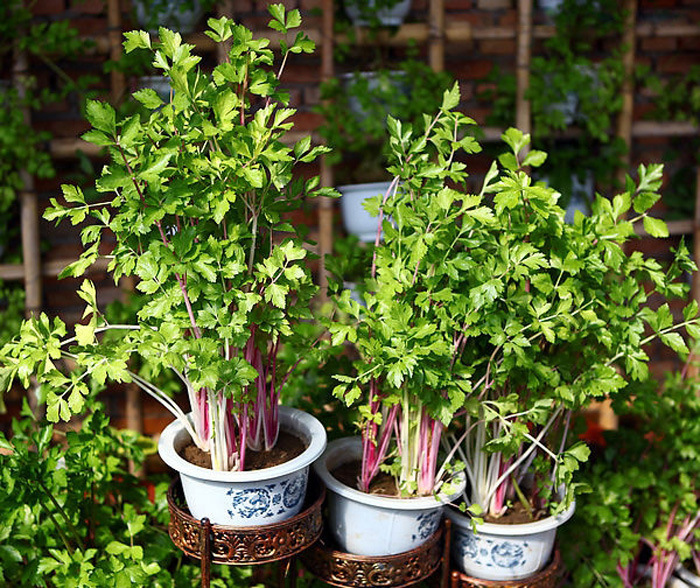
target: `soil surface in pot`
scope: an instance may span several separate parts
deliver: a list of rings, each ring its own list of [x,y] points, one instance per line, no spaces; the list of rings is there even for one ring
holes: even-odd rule
[[[268,468],[287,462],[304,452],[307,446],[303,440],[285,431],[280,431],[277,442],[270,451],[256,451],[246,448],[245,459],[246,471]],[[182,458],[191,463],[202,468],[211,469],[211,458],[209,453],[201,450],[190,440],[178,453]]]
[[[353,489],[359,490],[358,481],[361,471],[361,460],[357,460],[344,463],[329,472],[340,482]],[[395,479],[390,475],[380,472],[373,480],[370,485],[370,494],[392,497],[398,497],[399,493],[396,484]]]
[[[548,513],[545,509],[540,509],[532,513],[528,512],[520,502],[516,502],[508,508],[505,514],[498,517],[487,515],[482,517],[485,523],[506,524],[521,524],[534,522],[546,518]]]

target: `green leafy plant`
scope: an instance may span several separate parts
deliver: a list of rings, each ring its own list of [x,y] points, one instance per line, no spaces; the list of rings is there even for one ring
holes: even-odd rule
[[[631,586],[649,585],[653,588],[666,586],[679,562],[691,563],[692,556],[700,553],[700,493],[697,464],[700,457],[700,400],[697,382],[683,373],[667,374],[664,385],[632,386],[616,401],[616,412],[622,415],[624,425],[617,431],[606,432],[604,450],[582,476],[593,492],[583,498],[564,545],[572,580],[576,586]]]
[[[463,137],[463,131],[474,122],[454,109],[461,99],[458,85],[443,94],[441,110],[418,129],[390,117],[388,123],[392,151],[390,171],[394,178],[387,193],[370,200],[367,208],[383,222],[384,243],[375,243],[374,256],[361,306],[345,290],[338,300],[339,309],[348,315],[350,320],[331,323],[332,343],[351,342],[359,355],[353,376],[338,374],[334,394],[350,405],[359,403],[363,453],[359,488],[365,492],[381,468],[395,475],[401,495],[429,495],[438,490],[442,482],[437,460],[442,432],[464,400],[465,374],[456,360],[460,350],[459,341],[465,325],[466,299],[458,269],[466,260],[457,243],[461,234],[478,219],[481,211],[451,185],[464,188],[466,174],[457,154],[474,152],[481,148],[472,137]]]
[[[88,388],[84,380],[134,382],[179,418],[197,446],[211,454],[213,470],[244,469],[246,447],[265,451],[273,446],[278,436],[278,398],[291,368],[277,361],[283,343],[304,333],[295,326],[311,317],[310,302],[316,290],[305,262],[309,256],[297,229],[284,220],[283,215],[297,207],[304,197],[334,192],[318,188],[318,178],[292,179],[294,162],[311,162],[325,148],[312,148],[310,136],[289,147],[282,142],[294,111],[285,107],[287,96],[280,88],[268,39],[253,39],[252,32],[228,19],[210,19],[208,35],[217,43],[231,42],[227,60],[206,74],[179,34],[161,27],[158,42],[142,31],[126,33],[125,51],[150,50],[154,66],[170,77],[173,91],[167,104],[150,88],[134,94],[151,113],[145,119],[135,115],[118,121],[113,107],[96,101],[87,104],[87,116],[93,127],[83,138],[108,149],[111,157],[97,182],[97,190],[111,195],[108,202],[88,202],[79,187],[63,186],[64,205],[54,198],[45,218],[79,224],[89,216],[95,221],[80,232],[86,251],[62,273],[80,277],[100,254],[100,241],[105,230],[117,237],[108,268],[116,280],[125,275],[140,278],[136,288],[151,298],[139,312],[137,324],[110,324],[98,308],[94,284],[85,280],[78,293],[87,305],[83,323],[75,326],[75,336],[67,338],[65,325],[44,315],[23,324],[19,338],[3,347],[1,375],[5,386],[17,377],[27,386],[29,374],[35,374],[47,394],[47,416],[52,422],[81,411]],[[179,377],[190,399],[191,420],[167,394],[128,369],[130,356],[141,355],[156,373],[170,369]],[[270,27],[286,36],[302,22],[298,12],[272,4]],[[282,39],[280,75],[290,54],[313,51],[313,43],[299,32],[291,43]],[[58,362],[68,357],[74,364],[69,371]],[[105,340],[101,335],[109,331],[122,336]]]
[[[151,442],[130,431],[114,431],[100,408],[89,414],[77,431],[61,431],[46,423],[36,422],[25,404],[22,420],[13,421],[11,438],[0,435],[2,483],[0,489],[0,515],[4,523],[0,534],[0,584],[6,586],[67,587],[72,586],[101,587],[153,586],[158,588],[191,586],[199,582],[199,565],[174,548],[167,532],[168,511],[166,495],[168,482],[160,480],[145,482],[128,473],[127,460],[140,467]],[[225,566],[214,566],[212,586],[230,585],[231,581],[248,583],[251,569],[229,569]]]
[[[471,319],[466,330],[462,359],[472,377],[467,397],[463,434],[451,440],[465,464],[471,490],[464,500],[495,519],[505,513],[509,505],[519,500],[533,515],[550,507],[554,513],[567,507],[580,486],[573,475],[589,454],[587,447],[570,439],[571,414],[594,399],[613,395],[629,381],[648,378],[646,344],[657,338],[677,352],[687,353],[687,346],[678,331],[684,327],[697,336],[697,305],[688,305],[682,322],[675,323],[667,303],[653,311],[647,304],[650,286],[661,299],[683,296],[687,291],[682,272],[696,270],[683,243],[677,248],[675,261],[667,268],[637,252],[626,255],[623,245],[635,235],[634,225],[641,222],[652,237],[667,237],[666,223],[649,215],[650,208],[660,199],[662,166],[640,166],[636,185],[629,177],[625,191],[609,200],[599,196],[589,217],[577,212],[572,224],[564,223],[564,212],[557,204],[561,194],[541,183],[534,183],[525,170],[540,166],[547,155],[535,149],[522,157],[530,137],[510,128],[503,137],[510,148],[490,169],[476,205],[487,204],[483,230],[473,229],[464,245],[471,258],[462,271]],[[527,480],[529,494],[522,489]]]
[[[465,464],[471,490],[464,501],[496,519],[505,513],[509,505],[519,500],[533,515],[549,507],[556,513],[567,507],[580,486],[573,475],[589,454],[587,447],[570,439],[571,414],[594,399],[613,395],[631,380],[642,381],[648,377],[646,345],[655,338],[679,353],[689,352],[679,330],[685,328],[695,337],[698,333],[696,303],[685,308],[683,321],[675,323],[667,302],[654,310],[647,305],[652,289],[660,299],[681,297],[688,291],[682,272],[695,270],[684,244],[679,245],[674,262],[667,268],[637,252],[626,254],[623,245],[635,235],[634,225],[641,223],[652,237],[667,237],[666,223],[649,215],[650,208],[660,199],[662,165],[640,166],[636,183],[628,177],[625,191],[610,200],[599,196],[589,217],[577,212],[572,224],[564,223],[564,212],[557,204],[561,194],[541,183],[534,183],[525,169],[539,167],[547,155],[536,149],[522,156],[530,137],[510,128],[503,137],[510,148],[491,168],[475,205],[487,204],[483,230],[473,229],[463,246],[471,255],[462,271],[471,319],[465,330],[462,360],[472,376],[465,406],[466,416],[462,436],[451,440]],[[527,480],[529,494],[522,489]]]

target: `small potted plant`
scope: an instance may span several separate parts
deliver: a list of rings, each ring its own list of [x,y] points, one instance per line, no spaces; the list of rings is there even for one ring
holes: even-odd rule
[[[133,0],[132,4],[137,22],[139,26],[155,34],[161,26],[179,31],[183,34],[188,34],[193,32],[206,11],[214,5],[214,0]]]
[[[423,113],[435,111],[439,106],[443,92],[451,86],[451,76],[444,72],[435,72],[422,62],[410,57],[399,64],[397,70],[381,67],[368,71],[351,72],[323,83],[321,87],[322,105],[317,110],[325,119],[318,131],[328,145],[333,146],[334,152],[328,161],[336,165],[336,183],[341,194],[341,207],[345,229],[367,243],[374,241],[378,220],[363,206],[366,200],[380,194],[384,196],[392,179],[386,170],[389,151],[389,133],[386,122],[389,112],[395,118],[413,124],[416,128],[423,124]]]
[[[563,540],[563,549],[574,586],[593,586],[600,580],[609,585],[664,587],[669,586],[698,586],[693,560],[700,552],[700,491],[697,466],[700,453],[700,400],[697,381],[687,375],[687,364],[682,373],[667,373],[664,385],[631,386],[616,402],[616,410],[621,417],[622,425],[619,430],[605,432],[605,446],[582,475],[592,492],[582,497],[569,533]]]
[[[479,579],[505,581],[526,578],[541,569],[549,561],[556,529],[574,514],[574,495],[581,485],[573,475],[590,454],[587,446],[571,438],[571,414],[596,399],[613,395],[629,381],[648,378],[646,344],[656,338],[676,351],[688,352],[679,328],[697,329],[697,305],[688,306],[683,322],[675,323],[666,303],[653,310],[647,304],[652,291],[660,299],[682,296],[687,291],[682,272],[696,270],[684,245],[678,247],[675,260],[665,271],[656,260],[645,258],[640,252],[626,253],[624,247],[639,222],[653,238],[668,236],[664,222],[649,215],[650,207],[659,200],[662,166],[639,166],[637,184],[628,179],[626,191],[610,200],[598,197],[590,217],[577,212],[572,224],[564,223],[564,210],[558,206],[559,193],[541,183],[534,183],[526,171],[543,163],[547,154],[534,150],[522,156],[530,137],[512,128],[502,136],[510,148],[488,172],[477,205],[486,205],[491,220],[487,230],[470,234],[469,263],[462,272],[468,287],[470,317],[461,360],[471,375],[462,429],[451,438],[464,464],[469,485],[463,499],[472,516],[449,510],[455,529],[453,556],[465,573]]]
[[[357,352],[356,375],[336,375],[340,383],[333,392],[349,405],[358,404],[360,437],[334,440],[315,468],[329,489],[329,528],[342,549],[352,554],[382,556],[406,552],[425,542],[439,526],[443,502],[449,501],[464,483],[463,476],[447,471],[438,461],[443,430],[464,400],[464,375],[456,358],[460,346],[454,346],[464,326],[463,304],[465,298],[456,268],[462,263],[461,254],[453,245],[456,238],[478,215],[468,203],[458,204],[459,193],[448,184],[462,186],[467,176],[455,155],[480,149],[471,137],[462,138],[462,130],[474,121],[453,110],[460,100],[457,84],[444,94],[441,110],[419,131],[390,117],[388,123],[392,150],[390,171],[394,176],[387,194],[372,199],[367,205],[383,225],[385,243],[376,240],[370,276],[366,281],[362,305],[352,300],[347,290],[338,299],[338,307],[349,319],[330,324],[333,345],[347,340]]]
[[[45,218],[80,223],[88,216],[94,221],[80,232],[86,250],[63,274],[79,277],[101,253],[102,234],[111,231],[117,243],[109,254],[109,270],[116,280],[125,275],[139,278],[136,289],[149,297],[135,324],[109,324],[98,308],[94,284],[85,280],[78,293],[87,304],[83,323],[75,326],[75,336],[67,337],[64,322],[42,315],[23,323],[19,338],[2,348],[1,375],[6,386],[17,376],[26,387],[33,373],[46,394],[48,419],[66,419],[82,409],[89,379],[134,383],[165,406],[177,419],[162,433],[158,448],[165,462],[180,471],[186,499],[194,518],[209,517],[213,523],[235,525],[265,524],[294,515],[302,507],[308,467],[325,447],[325,431],[317,420],[298,410],[278,406],[280,392],[292,367],[281,362],[280,347],[305,331],[295,327],[311,317],[310,302],[316,290],[306,263],[307,251],[299,234],[283,217],[307,196],[330,192],[317,189],[319,178],[292,182],[293,163],[312,161],[324,148],[312,148],[309,136],[291,147],[282,142],[294,111],[285,107],[286,95],[279,87],[279,75],[270,70],[274,58],[267,39],[254,40],[250,31],[228,19],[210,20],[209,36],[218,43],[230,42],[229,59],[206,74],[179,34],[161,27],[158,42],[142,31],[126,33],[125,51],[150,50],[155,66],[169,76],[174,89],[167,104],[150,88],[133,95],[150,113],[118,120],[111,105],[89,101],[86,114],[93,127],[83,138],[109,149],[111,160],[97,181],[97,190],[109,195],[110,201],[88,202],[79,187],[63,185],[64,205],[54,198]],[[129,358],[136,353],[149,362],[154,374],[171,369],[180,379],[191,405],[189,414],[157,387],[129,370]],[[272,4],[270,26],[284,35],[300,25],[300,14]],[[282,42],[283,64],[290,53],[310,52],[314,44],[298,32],[293,43]]]
[[[411,5],[411,0],[344,0],[344,7],[347,15],[355,26],[371,27],[375,28],[380,26],[387,27],[395,27],[401,25],[410,11]]]

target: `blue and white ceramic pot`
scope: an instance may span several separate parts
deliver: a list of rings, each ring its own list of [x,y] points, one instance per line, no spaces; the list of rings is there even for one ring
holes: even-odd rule
[[[573,502],[568,509],[561,513],[532,523],[518,524],[502,524],[484,523],[477,526],[474,533],[472,519],[453,508],[447,510],[446,515],[453,523],[452,553],[453,559],[459,568],[470,577],[486,580],[504,581],[524,579],[538,572],[547,565],[551,557],[557,528],[570,519],[576,509]]]
[[[444,504],[460,495],[465,483],[463,475],[457,484],[452,484],[454,494],[412,498],[395,498],[364,493],[339,482],[330,472],[342,464],[362,458],[361,438],[355,437],[340,439],[330,442],[325,453],[314,465],[314,469],[327,487],[328,520],[324,523],[342,550],[350,554],[379,557],[407,552],[421,545],[436,531],[441,521]]]
[[[307,486],[309,467],[323,452],[326,446],[326,431],[318,420],[309,414],[294,408],[279,406],[280,428],[299,437],[308,445],[302,454],[285,463],[269,468],[239,472],[217,471],[196,466],[182,458],[178,452],[191,438],[179,421],[175,421],[166,427],[161,435],[158,446],[158,452],[165,463],[180,473],[185,500],[192,516],[196,519],[207,517],[214,524],[230,526],[261,526],[288,519],[299,513],[303,505]]]

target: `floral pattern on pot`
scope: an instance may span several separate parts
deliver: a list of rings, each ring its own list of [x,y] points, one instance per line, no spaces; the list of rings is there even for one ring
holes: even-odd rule
[[[550,560],[553,550],[557,527],[563,524],[573,515],[576,503],[572,503],[566,510],[561,513],[531,523],[513,524],[483,523],[477,524],[474,530],[472,518],[454,509],[448,509],[445,514],[452,522],[452,557],[457,567],[468,576],[483,580],[498,581],[508,581],[524,579],[535,574],[544,568]]]
[[[417,533],[412,535],[412,540],[415,541],[418,539],[425,541],[435,533],[439,527],[442,516],[442,512],[438,510],[439,511],[425,512],[418,516],[417,520],[418,524]]]
[[[231,497],[232,508],[228,510],[229,516],[233,519],[240,517],[246,519],[277,516],[299,505],[305,495],[307,480],[306,475],[298,475],[292,478],[275,483],[264,484],[264,486],[239,490],[232,488],[228,490],[227,495]]]
[[[521,566],[525,563],[525,550],[528,546],[527,541],[520,545],[510,541],[498,541],[491,539],[480,539],[473,535],[460,535],[457,541],[456,548],[459,552],[461,557],[468,557],[481,566],[515,569]]]

